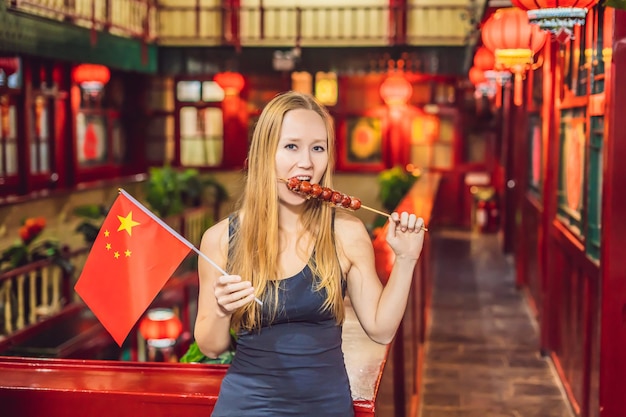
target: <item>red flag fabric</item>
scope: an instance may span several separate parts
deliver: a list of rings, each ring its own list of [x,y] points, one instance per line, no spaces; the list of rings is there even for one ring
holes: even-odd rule
[[[122,190],[116,199],[103,223],[87,259],[83,270],[75,286],[76,291],[119,345],[121,346],[129,332],[188,253],[193,246],[136,200]]]

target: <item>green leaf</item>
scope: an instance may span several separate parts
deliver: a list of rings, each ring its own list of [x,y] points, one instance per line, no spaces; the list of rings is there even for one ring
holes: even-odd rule
[[[626,10],[626,0],[605,0],[604,4],[602,4],[606,7],[613,7],[611,8]]]

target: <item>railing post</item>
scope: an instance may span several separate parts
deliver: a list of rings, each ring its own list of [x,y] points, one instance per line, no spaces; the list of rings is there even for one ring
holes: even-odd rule
[[[111,0],[105,0],[105,7],[106,13],[104,25],[103,30],[109,32],[112,26],[112,20],[113,16],[112,9],[112,4]]]
[[[96,23],[96,0],[91,0],[91,46],[95,46],[97,40]]]
[[[148,62],[148,47],[147,43],[150,38],[150,19],[152,11],[153,4],[152,0],[145,0],[145,13],[142,26],[142,32],[141,37],[142,41],[141,52],[142,56],[141,59],[143,64],[146,65]]]
[[[201,16],[200,18],[201,11],[200,0],[196,0],[195,5],[195,32],[197,37],[200,38],[200,24]]]
[[[298,49],[299,48],[301,43],[302,27],[302,8],[300,7],[296,7],[296,36],[295,45]]]
[[[265,15],[265,11],[264,4],[263,0],[259,0],[259,18],[260,20],[259,25],[260,31],[259,38],[264,40],[265,36],[265,23],[264,25],[265,19],[264,20]]]

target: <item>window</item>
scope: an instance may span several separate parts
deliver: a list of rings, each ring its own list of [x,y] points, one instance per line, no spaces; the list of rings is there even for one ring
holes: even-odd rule
[[[180,124],[181,164],[185,166],[204,166],[213,167],[221,165],[223,154],[223,133],[222,110],[218,108],[209,108],[186,106],[181,109],[179,114]]]
[[[221,104],[225,97],[224,91],[215,81],[202,81],[192,80],[190,81],[178,81],[176,88],[176,97],[178,109],[178,132],[180,140],[180,164],[189,167],[218,167],[223,164],[224,150],[224,125]]]
[[[585,178],[584,174],[586,142],[586,116],[583,108],[563,110],[561,114],[561,130],[558,199],[558,206],[557,213],[564,223],[578,235],[582,235],[583,186]]]
[[[535,113],[529,116],[528,121],[528,137],[527,135],[529,153],[528,154],[528,192],[539,200],[541,200],[543,179],[542,174],[543,152],[542,137],[542,121],[539,115]]]
[[[437,112],[424,112],[416,116],[412,121],[411,138],[411,157],[410,162],[417,167],[422,168],[429,168],[449,170],[453,168],[454,163],[455,129],[456,117],[452,114],[447,114],[438,110]]]
[[[146,143],[146,156],[148,164],[153,165],[163,165],[167,163],[171,163],[174,157],[175,129],[175,118],[174,114],[175,104],[174,79],[167,77],[152,76],[154,77],[147,77],[147,88],[145,98],[144,106],[147,110]]]
[[[16,186],[18,180],[17,176],[18,172],[17,157],[17,121],[16,95],[7,93],[0,96],[0,183],[6,190],[11,186]]]

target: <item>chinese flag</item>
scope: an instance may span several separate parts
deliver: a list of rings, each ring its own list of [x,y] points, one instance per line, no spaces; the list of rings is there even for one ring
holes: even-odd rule
[[[87,259],[83,270],[75,287],[76,291],[120,346],[132,328],[193,246],[126,192],[120,189],[120,194],[116,199],[103,223]]]

